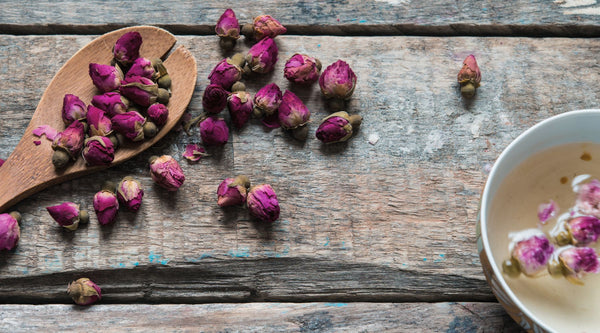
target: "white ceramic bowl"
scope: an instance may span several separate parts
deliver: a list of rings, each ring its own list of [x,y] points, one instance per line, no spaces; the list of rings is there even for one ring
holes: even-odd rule
[[[529,332],[600,332],[600,276],[586,276],[585,286],[577,286],[564,279],[555,279],[548,276],[537,278],[510,278],[502,273],[502,261],[509,257],[508,246],[508,232],[532,228],[531,217],[521,219],[501,220],[491,215],[494,200],[505,200],[497,193],[503,183],[514,169],[533,155],[556,146],[580,142],[583,150],[586,145],[600,144],[600,109],[568,112],[552,117],[537,124],[520,135],[504,150],[495,163],[490,173],[481,198],[477,229],[477,243],[482,265],[486,278],[498,300],[504,307],[510,316]],[[553,165],[543,165],[545,169],[568,167],[572,160],[561,161]],[[600,156],[593,156],[598,163],[600,163]],[[532,214],[536,217],[537,209],[533,208]],[[600,177],[600,167],[595,176]],[[562,212],[569,208],[561,206]],[[552,193],[547,194],[551,199]]]

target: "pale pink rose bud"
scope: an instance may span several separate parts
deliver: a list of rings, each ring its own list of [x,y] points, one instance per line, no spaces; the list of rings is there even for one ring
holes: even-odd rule
[[[274,82],[265,86],[259,90],[256,94],[254,98],[254,113],[259,117],[263,115],[270,116],[276,113],[282,101],[282,93],[279,87]]]
[[[572,240],[572,244],[580,246],[584,246],[588,245],[597,241],[600,235],[600,220],[593,216],[581,216],[570,219],[566,223],[566,228]]]
[[[246,60],[248,68],[251,72],[260,73],[267,73],[273,70],[276,63],[278,59],[278,48],[276,44],[273,39],[269,37],[266,37],[251,47],[246,56]]]
[[[139,32],[134,31],[123,34],[117,41],[114,46],[113,52],[113,56],[115,60],[124,65],[129,65],[133,63],[139,56],[139,52],[142,42],[142,38]]]
[[[594,248],[584,247],[576,247],[569,245],[557,249],[550,262],[548,268],[549,273],[554,277],[564,276],[569,282],[579,285],[583,285],[584,284],[582,280],[585,275],[589,273],[600,273],[600,261]]]
[[[181,168],[176,160],[172,156],[164,155],[159,157],[153,156],[150,159],[150,174],[155,183],[169,191],[175,191],[183,184],[185,177]]]
[[[547,203],[543,203],[538,206],[538,218],[541,224],[545,224],[548,220],[552,218],[556,215],[558,211],[558,207],[556,203],[552,200],[551,200]]]
[[[70,160],[75,160],[79,155],[83,147],[85,138],[85,125],[77,120],[72,123],[62,132],[58,133],[52,143],[52,147],[55,151],[52,158],[52,162],[57,169],[61,169],[65,167]]]
[[[113,131],[112,126],[112,122],[110,118],[106,116],[105,112],[103,110],[92,105],[91,104],[88,108],[87,124],[88,122],[89,127],[88,131],[90,136],[106,136],[110,135]]]
[[[265,222],[270,223],[276,221],[279,217],[280,211],[280,207],[275,193],[271,186],[266,184],[251,187],[247,195],[247,203],[250,214],[255,217]]]
[[[144,193],[140,182],[128,176],[123,179],[119,184],[117,190],[117,195],[118,199],[122,205],[126,206],[129,210],[133,212],[137,212],[141,206],[142,200]]]
[[[274,38],[279,35],[286,33],[287,29],[276,19],[269,15],[262,15],[255,17],[252,25],[247,25],[243,27],[242,33],[248,37],[252,37],[257,40],[260,40],[266,37]]]
[[[67,126],[76,120],[85,120],[87,113],[87,107],[84,102],[75,95],[71,94],[66,94],[63,100],[62,117],[63,121]]]
[[[588,215],[592,215],[600,218],[600,180],[594,179],[587,183],[580,186],[578,190],[578,197],[576,201],[575,206],[581,213]]]
[[[463,66],[459,72],[457,78],[458,81],[461,86],[461,93],[466,97],[472,97],[475,93],[476,88],[480,86],[481,77],[481,73],[474,55],[470,54],[463,62]]]
[[[115,186],[112,182],[108,182],[104,185],[102,190],[96,193],[93,199],[93,206],[99,222],[102,225],[106,225],[114,222],[116,218],[119,207],[119,203],[117,197],[115,193]]]
[[[93,63],[89,63],[89,74],[91,78],[93,83],[99,90],[103,92],[107,92],[115,90],[119,88],[123,79],[123,74],[119,68],[113,66],[101,64]]]
[[[312,83],[318,80],[321,69],[321,62],[317,59],[306,55],[295,53],[286,63],[284,69],[284,74],[285,78],[292,82],[300,84],[307,84]]]
[[[81,278],[77,280],[72,282],[68,284],[67,292],[76,304],[81,305],[89,305],[94,303],[102,298],[101,288],[89,279],[87,278]]]
[[[11,212],[10,214],[6,213],[0,215],[0,250],[11,250],[17,246],[20,236],[20,228],[18,223],[20,222],[21,216],[18,212]]]
[[[516,264],[512,268],[516,270],[518,276],[519,271],[527,276],[534,276],[546,269],[554,250],[553,246],[545,235],[540,231],[536,229],[528,229],[515,234],[511,234],[512,241],[510,246],[511,256],[511,260]],[[504,267],[505,272],[510,275],[512,274],[506,271],[506,267]]]
[[[86,224],[89,218],[87,211],[79,209],[79,205],[72,202],[66,202],[55,206],[45,207],[51,216],[58,224],[67,229],[72,230],[76,230],[80,222]]]
[[[247,191],[250,186],[250,180],[245,176],[239,176],[235,178],[227,178],[220,183],[217,190],[218,199],[217,204],[221,207],[231,206],[236,205],[240,205],[246,202]]]
[[[125,76],[126,78],[130,77],[137,76],[145,77],[152,80],[155,74],[155,70],[150,59],[140,57],[135,60]]]

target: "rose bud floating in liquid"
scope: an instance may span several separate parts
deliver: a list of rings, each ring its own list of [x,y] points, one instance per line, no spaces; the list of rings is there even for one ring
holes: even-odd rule
[[[595,249],[587,247],[576,247],[569,245],[556,250],[551,259],[548,265],[548,271],[552,277],[559,277],[563,276],[570,282],[579,285],[583,285],[582,278],[588,273],[600,273],[600,262]]]
[[[544,270],[554,250],[553,246],[543,232],[537,229],[528,229],[522,231],[510,234],[511,241],[509,246],[509,250],[511,257],[503,262],[503,269],[504,273],[511,277],[517,277],[521,273],[530,277],[534,277]]]

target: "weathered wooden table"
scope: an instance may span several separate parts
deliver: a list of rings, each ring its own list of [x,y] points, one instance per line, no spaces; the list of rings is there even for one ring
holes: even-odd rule
[[[267,131],[255,120],[240,131],[233,130],[228,144],[197,164],[188,164],[181,156],[186,144],[200,141],[198,133],[172,132],[155,147],[124,164],[46,189],[14,206],[23,216],[21,241],[16,251],[0,253],[0,332],[41,331],[268,331],[272,330],[313,331],[508,332],[521,331],[496,301],[483,276],[475,243],[475,225],[478,202],[490,165],[509,142],[531,125],[549,116],[576,109],[598,107],[600,39],[600,11],[597,1],[413,1],[409,0],[213,2],[159,1],[9,1],[0,1],[0,158],[7,158],[20,138],[46,86],[65,61],[97,35],[124,26],[140,24],[158,25],[176,34],[179,43],[187,46],[198,60],[198,83],[188,111],[195,116],[202,112],[201,99],[211,68],[224,57],[212,28],[224,8],[233,7],[242,23],[263,12],[275,16],[288,27],[288,34],[276,38],[281,54],[274,73],[247,80],[250,93],[271,82],[296,92],[314,114],[311,132],[328,112],[317,85],[306,88],[291,87],[281,74],[286,59],[297,51],[315,56],[326,66],[339,59],[347,61],[358,75],[358,84],[348,109],[365,117],[360,131],[349,143],[324,146],[312,135],[303,145],[279,130]],[[106,179],[117,181],[130,174],[142,181],[146,194],[139,214],[121,212],[114,226],[100,227],[93,213],[90,224],[74,232],[63,231],[49,216],[44,207],[72,200],[92,210],[92,198]],[[223,210],[216,205],[216,187],[224,177],[245,173],[256,183],[271,183],[281,201],[281,218],[269,229],[254,222],[243,209]],[[169,194],[152,184],[146,160],[154,154],[171,154],[181,162],[187,179],[177,194]],[[464,57],[475,53],[483,73],[483,84],[472,101],[462,100],[455,78]],[[65,292],[68,281],[86,276],[100,284],[104,297],[100,303],[84,309],[73,304]],[[235,52],[248,50],[249,44],[238,42]]]

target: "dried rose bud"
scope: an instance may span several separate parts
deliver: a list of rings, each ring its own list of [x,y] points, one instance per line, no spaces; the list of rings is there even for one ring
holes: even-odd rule
[[[575,206],[581,213],[588,215],[592,215],[600,218],[600,180],[594,179],[587,183],[580,186],[578,190],[578,197],[576,201]]]
[[[221,41],[220,43],[223,48],[228,50],[232,49],[235,44],[235,42],[240,36],[240,26],[233,10],[228,8],[220,17],[216,25],[215,30],[216,34],[220,37]]]
[[[183,155],[183,157],[192,162],[197,162],[204,157],[208,156],[210,155],[206,153],[206,151],[201,145],[197,144],[188,144]]]
[[[112,118],[113,128],[127,138],[135,142],[144,140],[146,133],[144,129],[147,125],[145,124],[148,123],[144,117],[138,112],[134,111],[129,111],[122,114],[116,115]]]
[[[87,107],[84,102],[75,95],[71,94],[66,94],[63,100],[62,117],[63,121],[67,126],[76,120],[85,120],[87,113]]]
[[[199,126],[200,130],[200,135],[202,140],[205,145],[222,145],[228,142],[229,134],[229,130],[225,121],[221,118],[211,117],[207,117],[204,121],[200,122]]]
[[[208,78],[211,84],[215,84],[220,86],[226,90],[230,90],[233,84],[238,81],[242,78],[242,68],[237,65],[230,58],[224,59],[215,66],[209,75]]]
[[[106,112],[107,116],[111,118],[116,115],[126,112],[130,104],[129,100],[117,92],[108,92],[101,95],[97,95],[93,97],[91,101],[92,105]]]
[[[142,42],[142,38],[139,32],[133,31],[124,34],[117,40],[114,46],[113,51],[113,55],[115,60],[124,65],[129,65],[133,63],[139,56],[139,52]]]
[[[109,136],[112,132],[112,122],[110,118],[106,116],[105,112],[103,110],[92,105],[88,106],[88,113],[87,120],[89,127],[88,131],[90,136]]]
[[[258,117],[263,115],[270,116],[276,113],[282,101],[282,93],[280,89],[276,83],[272,83],[265,86],[259,90],[256,94],[254,98],[254,114]]]
[[[183,184],[185,177],[181,168],[176,160],[172,156],[164,155],[159,157],[153,156],[149,159],[150,165],[150,173],[153,180],[159,185],[169,191],[175,191]]]
[[[260,15],[255,18],[252,24],[244,25],[242,29],[242,33],[247,37],[252,37],[257,40],[261,40],[265,37],[269,37],[274,38],[279,35],[286,33],[287,29],[276,19],[269,15]]]
[[[72,282],[68,284],[67,292],[76,304],[81,305],[89,305],[94,303],[102,298],[101,292],[101,288],[89,279],[87,278],[81,278],[77,280]]]
[[[79,155],[84,144],[85,134],[85,127],[83,123],[76,120],[62,132],[58,133],[54,140],[53,139],[52,147],[55,151],[52,158],[52,162],[56,168],[60,169],[66,166],[69,160],[75,160]]]
[[[248,177],[242,175],[234,178],[227,178],[220,183],[217,190],[218,199],[217,204],[221,207],[236,205],[240,205],[246,202],[248,188],[250,187],[250,182]]]
[[[334,143],[346,141],[351,137],[353,133],[360,125],[362,121],[362,117],[358,115],[348,115],[345,111],[341,111],[332,114],[329,116],[323,119],[316,132],[316,138],[325,143]]]
[[[93,63],[89,63],[89,74],[94,84],[99,90],[103,92],[107,92],[115,90],[119,88],[122,82],[123,78],[123,74],[121,70],[117,67],[101,64]]]
[[[119,208],[119,203],[117,197],[115,193],[115,185],[111,182],[106,182],[104,185],[102,190],[96,193],[93,199],[93,206],[99,222],[102,225],[106,225],[112,223],[116,218],[117,213]]]
[[[348,64],[342,60],[338,60],[326,68],[321,75],[319,79],[319,83],[321,91],[326,98],[332,98],[336,100],[342,100],[349,99],[353,93],[356,86],[357,78],[355,74]]]
[[[0,214],[0,250],[11,250],[16,247],[20,237],[20,230],[19,223],[21,219],[21,215],[15,211],[15,212]]]
[[[583,285],[582,279],[586,273],[600,273],[600,261],[596,252],[595,249],[587,247],[575,247],[570,245],[557,249],[548,266],[548,270],[551,275],[555,277],[563,276],[569,281],[575,284]]]
[[[480,86],[481,77],[481,73],[476,61],[474,55],[470,55],[464,60],[462,69],[459,72],[457,77],[458,81],[461,86],[461,93],[466,97],[472,97],[475,93],[476,88]]]
[[[538,206],[538,218],[541,224],[545,224],[548,220],[556,215],[558,211],[558,207],[556,203],[552,200],[551,200],[547,203],[543,203]]]
[[[158,84],[147,78],[139,76],[135,76],[124,79],[119,89],[122,95],[123,95],[132,101],[142,106],[149,106],[157,102],[167,104],[170,97],[169,92],[166,90],[158,87]]]
[[[593,243],[597,241],[600,235],[600,220],[593,216],[580,216],[571,219],[567,221],[565,226],[567,230],[571,240],[572,244],[580,246],[585,246],[589,244]]]
[[[125,76],[127,78],[137,76],[145,77],[149,79],[154,78],[155,70],[150,59],[140,57],[135,60]]]
[[[222,111],[227,105],[227,100],[229,93],[219,85],[215,84],[211,84],[206,87],[204,92],[202,100],[202,104],[204,109],[207,113],[216,114]]]
[[[126,176],[119,184],[117,190],[117,197],[120,203],[128,208],[131,212],[137,212],[141,206],[142,200],[144,193],[140,182],[136,180],[129,176]]]
[[[0,167],[4,164],[5,160],[1,159],[0,160]]]
[[[249,119],[252,113],[253,109],[253,102],[252,98],[250,94],[244,91],[235,91],[229,95],[228,100],[228,108],[232,122],[237,129],[241,128]]]
[[[266,37],[251,47],[246,56],[246,60],[248,68],[251,72],[260,73],[267,73],[273,70],[276,63],[278,59],[278,48],[276,44],[273,39],[269,37]]]
[[[275,193],[271,186],[267,184],[264,184],[251,187],[247,195],[247,203],[250,214],[259,219],[265,222],[271,223],[275,221],[279,218],[280,211],[280,207]]]
[[[66,202],[55,206],[45,207],[51,216],[58,224],[67,229],[72,230],[76,230],[80,222],[86,224],[89,218],[87,211],[79,209],[79,205],[72,202]]]
[[[148,117],[149,117],[151,121],[155,123],[158,126],[162,126],[166,123],[168,118],[169,112],[168,108],[163,104],[157,103],[150,105],[147,110]]]
[[[83,157],[87,164],[91,166],[102,165],[109,165],[114,159],[114,154],[115,150],[113,144],[109,138],[104,136],[93,136],[85,140],[85,146],[82,153]]]
[[[161,59],[157,58],[156,58],[152,60],[152,65],[154,68],[154,76],[153,78],[157,83],[160,88],[169,89],[171,85],[171,80],[167,70],[163,63]]]
[[[318,59],[301,54],[295,53],[286,63],[284,69],[284,74],[285,78],[292,82],[300,84],[305,84],[312,83],[318,80],[322,65]]]
[[[282,97],[282,101],[279,107],[278,114],[279,122],[282,128],[292,130],[305,125],[310,121],[310,112],[301,100],[295,94],[288,90],[286,90]]]
[[[504,272],[511,276],[518,276],[518,271],[527,276],[534,276],[544,270],[554,250],[554,248],[545,235],[539,229],[528,229],[511,235],[510,236],[512,240],[509,246],[509,250],[511,254],[511,259],[506,261],[513,263],[511,265],[503,264]],[[507,272],[507,267],[511,267],[515,271]]]

